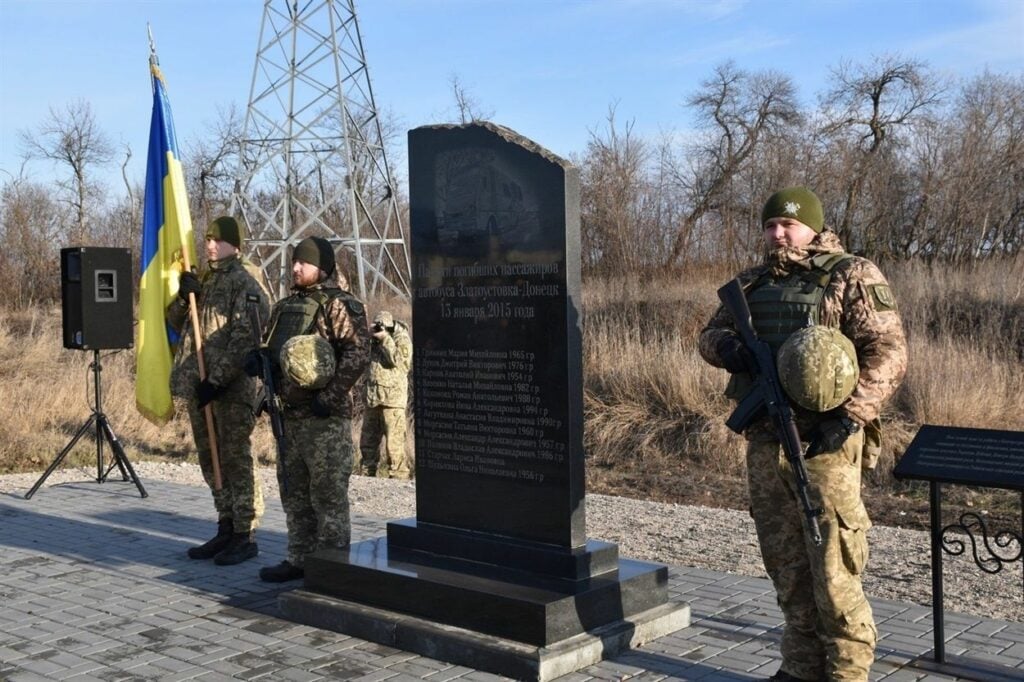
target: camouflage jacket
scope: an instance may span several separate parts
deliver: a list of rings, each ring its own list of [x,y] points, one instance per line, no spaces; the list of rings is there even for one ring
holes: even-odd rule
[[[880,270],[869,260],[855,256],[842,261],[835,269],[820,304],[820,323],[838,329],[854,343],[860,370],[859,381],[852,395],[839,407],[862,425],[877,418],[885,401],[892,397],[905,375],[907,364],[907,348],[901,320],[887,282]],[[844,252],[837,235],[827,230],[819,234],[805,249],[782,249],[771,252],[762,265],[741,272],[738,277],[745,290],[764,276],[780,279],[800,268],[809,268],[809,258],[819,254]],[[699,336],[699,352],[706,361],[717,367],[723,367],[715,347],[723,337],[735,333],[731,315],[720,305]],[[821,413],[812,413],[793,406],[800,433],[805,434],[826,416]],[[764,441],[775,436],[767,418],[752,425],[747,431],[747,438]]]
[[[254,336],[246,305],[247,294],[259,295],[260,320],[267,320],[270,296],[260,281],[258,270],[241,257],[233,257],[212,263],[200,277],[203,287],[197,303],[200,330],[207,379],[215,385],[228,387],[221,399],[250,403],[254,400],[257,388],[256,380],[247,376],[242,369],[244,356],[255,347]],[[194,399],[195,385],[200,381],[192,325],[187,303],[178,297],[167,309],[166,317],[169,324],[182,335],[171,373],[171,388],[174,395],[187,399]]]
[[[366,407],[379,407],[406,408],[408,399],[408,375],[411,367],[412,355],[412,342],[406,325],[396,320],[394,330],[379,341],[372,339],[371,359],[366,388]]]
[[[309,333],[315,333],[326,339],[334,349],[336,364],[334,375],[325,387],[316,392],[302,388],[280,373],[279,393],[287,408],[298,416],[309,415],[309,406],[315,393],[319,393],[323,402],[330,406],[332,414],[351,418],[353,413],[351,390],[368,366],[370,354],[370,336],[364,305],[349,292],[339,287],[339,281],[324,281],[305,289],[295,288],[292,297],[306,295],[312,291],[323,291],[329,297],[317,315],[313,328]],[[276,312],[288,299],[284,299],[275,306],[268,329],[273,329]]]

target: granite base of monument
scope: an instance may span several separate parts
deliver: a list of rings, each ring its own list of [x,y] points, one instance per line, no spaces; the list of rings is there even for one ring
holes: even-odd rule
[[[548,600],[538,599],[540,589],[473,576],[443,573],[444,569],[417,569],[396,561],[390,570],[377,573],[381,583],[375,585],[372,575],[359,569],[349,572],[346,563],[337,564],[330,557],[318,557],[311,562],[318,567],[313,574],[313,584],[320,584],[329,572],[341,569],[330,581],[336,587],[358,574],[359,600],[338,597],[308,587],[310,574],[307,567],[307,588],[284,593],[278,598],[282,614],[291,621],[346,634],[450,663],[518,679],[544,681],[565,675],[689,626],[691,608],[686,604],[662,600],[660,604],[582,629],[579,633],[540,645],[494,634],[507,619],[536,628],[547,605],[562,613],[555,621],[579,620],[571,615],[573,596],[550,594]],[[440,585],[450,608],[438,618],[363,603],[397,586],[393,578],[402,572],[430,574],[421,578],[410,574],[401,593],[412,599],[428,594]],[[451,624],[452,616],[469,616],[475,608],[475,622],[497,626],[485,631]],[[381,549],[384,538],[365,542],[357,551]],[[642,575],[644,565],[658,571],[657,565],[624,561]],[[510,595],[521,606],[511,616],[508,610]],[[634,575],[622,592],[631,592],[629,583],[641,590]],[[635,606],[648,600],[627,598]],[[464,590],[460,600],[456,586],[461,582]],[[532,612],[522,608],[525,603],[533,607]],[[638,582],[649,585],[649,577]],[[440,604],[445,600],[427,600]],[[533,599],[526,596],[533,590]]]
[[[499,547],[489,547],[484,537],[478,547],[459,530],[447,542],[464,542],[458,555],[422,552],[416,538],[445,545],[444,530],[407,520],[389,523],[388,536],[353,544],[344,550],[321,551],[306,559],[305,588],[280,595],[280,609],[290,620],[351,635],[450,662],[521,679],[545,680],[563,675],[689,625],[689,606],[667,601],[667,566],[618,558],[616,545],[591,541],[581,551],[534,555],[536,571],[513,561],[487,561]]]

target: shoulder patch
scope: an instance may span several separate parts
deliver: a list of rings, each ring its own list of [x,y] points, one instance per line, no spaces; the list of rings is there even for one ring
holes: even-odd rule
[[[868,286],[875,307],[879,312],[896,310],[896,302],[891,290],[887,284],[877,284]]]

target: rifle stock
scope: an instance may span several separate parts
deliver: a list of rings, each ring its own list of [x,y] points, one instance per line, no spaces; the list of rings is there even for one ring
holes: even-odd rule
[[[253,332],[255,347],[259,354],[260,362],[260,374],[263,385],[263,397],[259,404],[260,408],[267,412],[275,442],[278,462],[283,463],[286,446],[286,437],[281,410],[281,402],[276,389],[270,357],[262,346],[261,325],[259,314],[259,296],[254,294],[246,294],[246,304]],[[287,490],[287,478],[283,478],[283,488]]]
[[[771,419],[787,460],[793,470],[796,480],[797,492],[808,526],[809,536],[816,546],[822,542],[818,519],[824,511],[812,505],[809,495],[809,480],[799,435],[791,408],[779,381],[773,351],[767,343],[759,339],[752,323],[750,311],[741,285],[738,280],[734,279],[718,290],[718,296],[733,318],[739,336],[755,360],[756,367],[751,368],[753,389],[740,403],[726,422],[729,429],[741,434],[755,419],[766,411]]]

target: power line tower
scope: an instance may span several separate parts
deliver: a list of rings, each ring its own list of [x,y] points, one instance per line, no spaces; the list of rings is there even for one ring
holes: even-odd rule
[[[266,0],[241,144],[233,203],[248,227],[248,241],[268,280],[283,296],[290,282],[289,248],[310,235],[329,239],[353,278],[352,287],[363,298],[384,290],[408,298],[410,265],[396,189],[385,155],[384,136],[374,99],[353,0]]]

